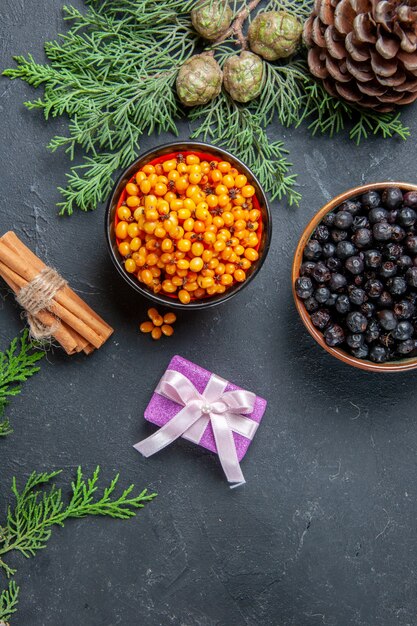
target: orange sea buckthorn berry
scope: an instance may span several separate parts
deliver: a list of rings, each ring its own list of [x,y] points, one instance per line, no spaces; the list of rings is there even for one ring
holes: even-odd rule
[[[189,266],[190,268],[190,264],[189,260],[185,259],[179,259],[177,262],[177,268],[179,268],[181,270],[188,270]]]
[[[135,179],[138,185],[144,180],[146,180],[147,176],[146,175],[143,171],[139,171],[135,176]]]
[[[231,164],[229,162],[225,161],[222,161],[217,164],[218,171],[219,169],[221,173],[224,174],[229,172],[231,168]]]
[[[173,200],[177,199],[177,195],[172,191],[168,191],[166,195],[165,193],[164,200],[166,201],[170,204]]]
[[[206,197],[206,201],[208,205],[210,208],[214,208],[218,206],[218,197],[214,194],[210,194]]]
[[[244,282],[246,279],[246,274],[243,269],[236,269],[234,273],[233,274],[234,279],[238,282]]]
[[[152,307],[147,310],[147,314],[149,318],[149,319],[153,321],[154,318],[159,316],[160,315],[158,311],[155,307]]]
[[[161,250],[164,252],[170,252],[173,248],[173,243],[171,239],[167,238],[164,238],[161,244]]]
[[[177,243],[177,249],[183,252],[188,252],[191,248],[191,241],[186,239],[180,239]]]
[[[159,327],[163,325],[163,318],[162,316],[158,314],[158,315],[152,318],[152,321],[155,326]]]
[[[148,175],[148,180],[151,185],[151,187],[154,187],[158,180],[158,175],[155,173]]]
[[[174,334],[174,330],[172,326],[168,324],[164,324],[161,328],[162,333],[166,336],[171,336]]]
[[[147,164],[142,167],[142,171],[147,175],[155,173],[155,169],[153,165],[149,164]]]
[[[128,235],[128,226],[127,222],[123,221],[119,222],[116,228],[116,237],[120,239],[125,239]]]
[[[139,234],[139,229],[138,224],[133,222],[129,224],[127,229],[128,235],[132,238],[137,237]]]
[[[171,280],[167,280],[167,279],[163,281],[162,285],[162,289],[167,293],[175,293],[175,292],[177,289],[177,287],[173,284]]]
[[[228,189],[224,184],[220,184],[216,186],[215,191],[216,195],[219,196],[223,195],[227,195],[229,190]]]
[[[151,184],[149,180],[147,179],[146,179],[140,182],[140,190],[143,194],[147,194],[150,192],[151,188]]]
[[[188,219],[186,219],[183,223],[183,227],[186,232],[191,231],[193,231],[194,227],[194,219],[190,218]]]
[[[259,257],[259,255],[257,251],[255,249],[251,248],[247,248],[244,254],[247,259],[252,262],[256,261]]]
[[[224,250],[226,246],[226,242],[221,238],[219,239],[217,239],[215,243],[214,242],[213,247],[216,252],[220,252]]]
[[[191,247],[191,251],[194,256],[199,257],[201,256],[204,250],[204,245],[200,242],[194,242]]]
[[[200,159],[197,155],[191,154],[189,155],[187,155],[185,160],[186,160],[187,165],[191,165],[198,164],[200,163]]]
[[[221,228],[223,227],[225,223],[223,219],[223,217],[219,216],[216,215],[213,219],[212,224],[217,228]]]
[[[141,271],[140,275],[142,280],[146,285],[150,285],[153,281],[153,276],[149,269],[145,269]]]
[[[200,276],[197,280],[199,287],[205,289],[212,287],[215,283],[213,278],[209,276],[205,277],[204,276]]]
[[[173,211],[177,211],[183,208],[184,204],[182,199],[176,198],[170,202],[170,209]]]
[[[251,198],[255,193],[255,188],[251,185],[245,185],[241,190],[242,195],[246,198]]]
[[[203,233],[205,230],[205,226],[204,222],[200,220],[196,220],[194,223],[194,232],[197,233]]]
[[[228,189],[230,189],[234,187],[235,186],[235,182],[234,177],[229,174],[227,174],[223,176],[222,183]]]
[[[126,203],[129,208],[137,208],[140,204],[140,198],[137,196],[135,196],[131,195],[133,196],[128,196],[126,200]]]
[[[157,182],[154,187],[154,191],[156,196],[164,196],[167,192],[168,191],[167,186],[165,183],[161,182]]]
[[[135,183],[129,182],[126,186],[126,191],[129,195],[133,196],[137,196],[139,193],[139,188]]]
[[[120,206],[117,210],[117,216],[122,220],[126,220],[130,219],[131,215],[131,213],[130,209],[126,206]]]
[[[130,254],[131,250],[130,246],[128,242],[121,242],[118,247],[119,253],[123,256],[127,256]]]
[[[192,184],[197,184],[201,181],[202,177],[202,176],[201,172],[191,172],[189,175],[189,182]]]
[[[157,340],[158,340],[161,338],[162,334],[161,328],[155,326],[151,332],[152,339]]]
[[[226,207],[229,203],[229,196],[226,194],[220,194],[218,198],[218,205],[221,207]]]
[[[154,327],[152,321],[146,321],[142,323],[141,323],[139,328],[142,333],[151,333]]]
[[[190,260],[190,269],[194,272],[198,272],[202,270],[204,265],[204,263],[201,257],[197,256]]]
[[[176,159],[170,159],[168,160],[163,162],[162,165],[164,172],[168,173],[176,169],[177,165],[177,163]]]
[[[215,169],[211,171],[210,176],[212,182],[215,183],[219,183],[221,180],[222,182],[223,175],[221,171],[217,169]]]
[[[231,285],[233,282],[233,276],[232,276],[229,274],[226,273],[221,276],[220,283],[225,286]]]
[[[244,175],[240,174],[236,176],[234,180],[234,186],[240,189],[247,185],[247,177]]]
[[[207,230],[204,234],[204,239],[205,243],[210,244],[214,244],[216,240],[216,236],[215,233],[208,231]]]
[[[177,318],[174,312],[168,312],[163,316],[164,324],[168,324],[171,325],[175,323]]]
[[[132,239],[130,243],[130,250],[133,252],[137,252],[141,246],[141,239],[138,237],[136,237]]]
[[[190,302],[191,298],[190,293],[187,291],[183,289],[179,291],[178,296],[179,299],[182,304],[187,304]]]

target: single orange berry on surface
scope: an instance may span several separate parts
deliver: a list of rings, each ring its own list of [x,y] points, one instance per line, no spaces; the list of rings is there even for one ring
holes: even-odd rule
[[[151,321],[147,321],[140,324],[140,331],[143,333],[151,333],[154,327],[153,323]]]
[[[151,333],[151,335],[154,340],[158,340],[161,338],[162,334],[161,328],[159,327],[154,327]]]
[[[164,322],[163,319],[164,318],[160,315],[156,316],[152,319],[153,324],[158,327],[162,326]]]
[[[161,328],[162,333],[166,336],[172,336],[174,332],[174,330],[172,326],[168,324],[164,324]]]
[[[172,325],[176,320],[177,319],[175,313],[171,312],[169,312],[165,314],[163,318],[164,324],[167,324]]]

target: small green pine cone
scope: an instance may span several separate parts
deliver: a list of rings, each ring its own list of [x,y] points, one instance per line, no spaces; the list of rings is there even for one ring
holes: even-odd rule
[[[176,81],[176,88],[180,101],[186,106],[196,106],[205,104],[214,98],[220,93],[222,84],[223,73],[217,62],[212,56],[205,54],[193,55],[180,68]]]
[[[204,38],[208,40],[215,40],[223,34],[229,27],[232,21],[233,13],[227,0],[199,0],[191,12],[191,17],[192,23],[196,31]]]
[[[250,46],[253,52],[257,53],[265,59],[271,61],[291,56],[296,51],[301,39],[303,27],[297,18],[291,14],[284,11],[269,11],[259,13],[254,19],[250,25],[248,33]]]
[[[234,100],[240,102],[245,103],[251,101],[259,95],[262,89],[264,80],[264,64],[261,58],[257,55],[247,51],[243,51],[240,55],[231,56],[226,61],[224,65],[224,86]]]

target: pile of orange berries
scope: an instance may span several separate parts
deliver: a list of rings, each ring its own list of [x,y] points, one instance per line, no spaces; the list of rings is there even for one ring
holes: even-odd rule
[[[251,265],[258,260],[259,231],[261,223],[261,213],[253,204],[255,189],[242,174],[227,161],[202,161],[196,154],[178,155],[174,158],[169,158],[158,165],[145,164],[126,186],[126,197],[117,210],[116,234],[119,252],[124,258],[124,268],[155,293],[171,294],[177,296],[181,303],[187,304],[192,300],[223,293],[234,283],[245,281]]]
[[[143,333],[151,333],[152,338],[155,340],[159,340],[163,335],[168,336],[172,336],[174,332],[173,325],[176,320],[176,316],[172,311],[162,316],[156,308],[150,308],[147,312],[149,320],[140,324],[140,331]]]

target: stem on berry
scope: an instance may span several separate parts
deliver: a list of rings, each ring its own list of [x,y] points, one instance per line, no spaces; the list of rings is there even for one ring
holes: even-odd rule
[[[246,20],[249,16],[252,11],[257,7],[261,0],[251,0],[248,5],[245,5],[237,14],[234,21],[228,29],[214,42],[213,46],[220,44],[231,36],[235,35],[243,50],[247,49],[248,45],[247,40],[243,32],[243,25]]]

